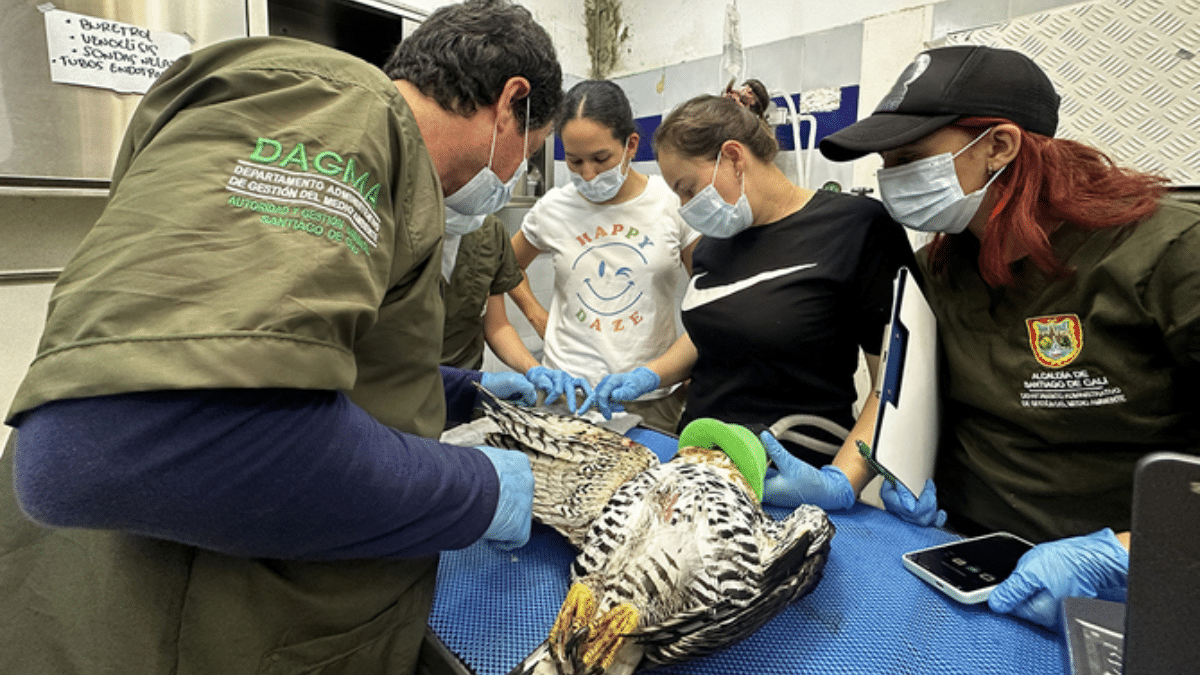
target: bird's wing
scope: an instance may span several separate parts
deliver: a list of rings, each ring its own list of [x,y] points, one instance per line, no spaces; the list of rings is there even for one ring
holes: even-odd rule
[[[713,530],[717,537],[704,543],[715,550],[705,568],[685,590],[689,594],[681,610],[666,618],[640,627],[631,637],[646,647],[645,658],[660,664],[667,664],[709,654],[744,638],[760,628],[793,601],[808,593],[818,582],[827,559],[834,528],[823,510],[812,506],[801,506],[784,521],[774,521],[746,496],[744,504],[739,500],[729,506],[733,521],[718,525]],[[737,524],[738,513],[752,513],[759,522]]]
[[[642,563],[650,561],[645,546],[636,544],[633,539],[643,539],[651,532],[661,536],[661,529],[652,527],[661,514],[656,512],[656,500],[647,499],[652,494],[663,492],[663,475],[670,465],[659,465],[636,475],[618,488],[603,507],[601,513],[593,521],[587,532],[579,554],[574,560],[571,570],[573,579],[611,576],[619,568],[623,568],[631,557]],[[626,559],[613,561],[614,554]]]
[[[618,488],[643,471],[659,463],[656,455],[647,448],[621,435],[593,424],[582,418],[557,414],[543,409],[532,409],[512,405],[484,391],[485,411],[501,430],[500,434],[489,434],[486,441],[489,445],[522,451],[529,457],[535,480],[533,514],[535,519],[558,530],[577,548],[581,548],[586,532]]]

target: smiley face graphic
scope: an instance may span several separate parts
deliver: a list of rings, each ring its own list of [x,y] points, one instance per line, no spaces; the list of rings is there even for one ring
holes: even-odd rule
[[[645,267],[649,261],[635,246],[623,243],[610,243],[592,247],[585,251],[573,262],[572,269],[576,278],[581,280],[581,289],[576,292],[576,297],[581,304],[593,313],[604,316],[610,316],[623,313],[635,304],[644,294],[638,287],[637,266]]]

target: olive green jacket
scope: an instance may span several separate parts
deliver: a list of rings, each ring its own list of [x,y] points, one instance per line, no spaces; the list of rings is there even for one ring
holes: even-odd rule
[[[383,423],[402,431],[435,438],[443,426],[445,401],[438,368],[444,316],[438,288],[444,218],[440,183],[411,112],[391,81],[380,70],[341,52],[294,39],[254,38],[220,43],[178,60],[148,92],[130,121],[114,173],[110,203],[56,283],[37,356],[16,395],[8,420],[47,401],[145,390],[270,387],[341,390]],[[245,673],[406,673],[412,670],[432,598],[437,559],[316,562],[240,559],[173,543],[109,532],[45,529],[23,518],[13,498],[11,480],[3,480],[0,503],[0,672],[28,675],[231,675]],[[11,451],[1,469],[11,473]]]
[[[524,278],[523,273],[517,264],[510,240],[499,218],[491,214],[479,229],[462,236],[457,253],[456,263],[444,293],[446,316],[441,364],[461,368],[478,369],[482,366],[485,345],[484,316],[490,296],[504,294],[519,285]]]
[[[1060,279],[1049,279],[1027,259],[1014,263],[1015,283],[1005,288],[988,288],[977,271],[978,245],[955,248],[943,273],[931,271],[925,251],[919,254],[947,365],[943,370],[944,425],[936,478],[940,505],[991,529],[1010,531],[1035,541],[1085,534],[1108,526],[1119,532],[1129,528],[1134,463],[1153,450],[1200,453],[1200,418],[1194,389],[1200,373],[1200,207],[1165,199],[1156,214],[1140,224],[1092,231],[1066,224],[1050,236],[1055,255],[1074,271]]]

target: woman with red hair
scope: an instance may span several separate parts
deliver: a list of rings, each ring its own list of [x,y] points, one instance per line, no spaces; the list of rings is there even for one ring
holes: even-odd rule
[[[880,195],[891,216],[909,228],[937,235],[917,256],[944,355],[941,389],[944,415],[934,493],[930,484],[916,503],[934,522],[939,500],[949,517],[948,526],[964,535],[1007,530],[1039,543],[989,598],[990,608],[1054,627],[1061,598],[1068,596],[1121,597],[1126,585],[1133,472],[1137,460],[1154,451],[1200,453],[1200,421],[1193,391],[1200,369],[1200,208],[1166,198],[1163,179],[1117,167],[1102,152],[1077,142],[1056,138],[1059,98],[1043,70],[1015,51],[976,46],[953,46],[919,53],[872,115],[822,140],[820,149],[827,158],[843,162],[877,151],[885,164],[878,174]],[[827,488],[827,476],[793,465],[775,479],[796,499]],[[856,494],[874,474],[863,461],[850,457],[837,459]],[[911,494],[892,492],[892,497],[912,501]]]

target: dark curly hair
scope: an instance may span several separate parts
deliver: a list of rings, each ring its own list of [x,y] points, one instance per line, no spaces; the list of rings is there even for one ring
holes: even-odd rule
[[[497,103],[507,81],[513,77],[524,77],[530,81],[529,120],[525,119],[525,99],[513,102],[513,113],[526,129],[540,129],[555,118],[562,104],[562,73],[553,44],[547,31],[534,21],[528,10],[507,0],[468,0],[460,4],[448,5],[436,10],[408,37],[399,44],[384,66],[385,73],[394,80],[407,80],[445,109],[468,117],[478,109]]]

